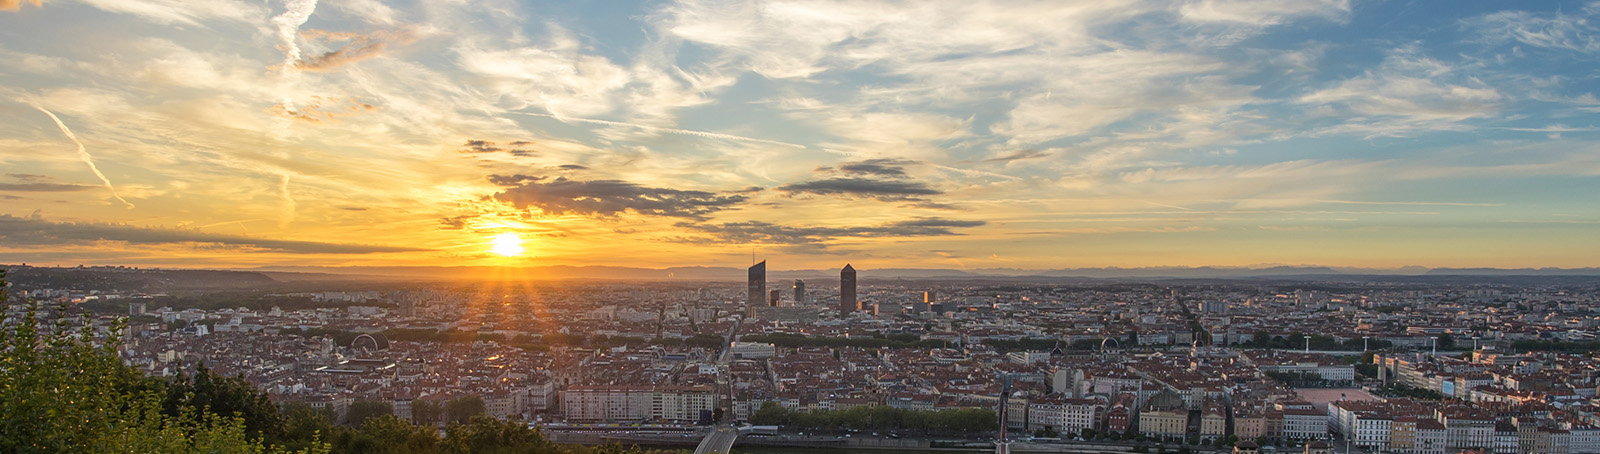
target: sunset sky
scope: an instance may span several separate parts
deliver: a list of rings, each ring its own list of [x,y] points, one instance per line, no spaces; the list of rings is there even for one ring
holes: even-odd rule
[[[1379,267],[1600,267],[1600,2],[1249,0],[1147,1],[842,1],[154,0],[0,0],[0,263],[221,267],[280,265],[747,265],[753,250],[775,270],[855,266],[965,269],[1302,264]]]

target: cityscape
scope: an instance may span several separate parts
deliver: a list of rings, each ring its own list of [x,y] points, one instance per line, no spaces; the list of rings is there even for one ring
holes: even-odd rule
[[[1600,70],[1600,0],[1442,1],[1384,0],[0,0],[0,370],[0,453],[365,454],[1091,454],[1600,454]]]
[[[365,280],[357,276],[146,269],[7,266],[13,297],[6,320],[18,320],[26,299],[59,308],[62,319],[83,311],[97,338],[126,321],[119,359],[149,377],[175,377],[201,366],[221,376],[238,376],[282,407],[302,406],[324,412],[333,424],[359,424],[382,413],[423,426],[448,424],[463,401],[473,414],[528,424],[559,443],[632,445],[720,452],[739,445],[839,449],[952,449],[1030,452],[1269,451],[1448,453],[1600,452],[1600,358],[1596,358],[1600,277],[1578,275],[1272,276],[1237,278],[907,278],[844,266],[829,279],[771,280],[767,261],[748,267],[744,289],[729,281],[559,281],[541,282]]]

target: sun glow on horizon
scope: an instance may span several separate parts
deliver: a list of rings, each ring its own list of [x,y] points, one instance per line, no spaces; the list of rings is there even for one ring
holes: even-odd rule
[[[517,234],[508,232],[494,236],[491,241],[491,252],[506,257],[513,257],[520,256],[526,251],[522,245],[523,239]]]

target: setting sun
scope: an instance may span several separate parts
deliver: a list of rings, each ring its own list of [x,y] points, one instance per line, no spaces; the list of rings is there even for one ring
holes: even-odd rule
[[[493,253],[508,257],[519,256],[525,251],[522,245],[523,239],[515,233],[503,233],[493,237],[491,249]]]

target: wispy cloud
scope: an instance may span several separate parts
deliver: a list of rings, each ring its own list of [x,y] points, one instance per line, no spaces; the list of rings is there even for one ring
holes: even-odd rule
[[[640,124],[623,122],[534,113],[519,112],[517,114],[550,118],[569,123],[585,123],[630,128],[656,133],[664,133],[685,135],[705,138],[769,144],[802,149],[807,146],[792,143],[720,133],[705,131],[659,127]]]
[[[0,0],[0,10],[9,11],[15,11],[19,10],[22,4],[30,4],[36,7],[42,7],[41,0]]]
[[[38,217],[16,217],[0,214],[0,239],[13,246],[32,246],[78,244],[90,244],[98,242],[117,242],[133,244],[206,244],[250,250],[299,254],[364,254],[427,251],[421,248],[380,246],[266,239],[214,234],[196,231],[147,228],[114,224],[50,222]]]
[[[101,181],[112,196],[122,203],[129,209],[135,208],[135,206],[117,194],[116,190],[109,179],[99,170],[95,163],[93,158],[87,151],[86,147],[66,125],[53,113],[38,105],[34,105],[33,107],[49,116],[59,128],[65,136],[76,144],[78,156],[88,167],[97,178]]]

